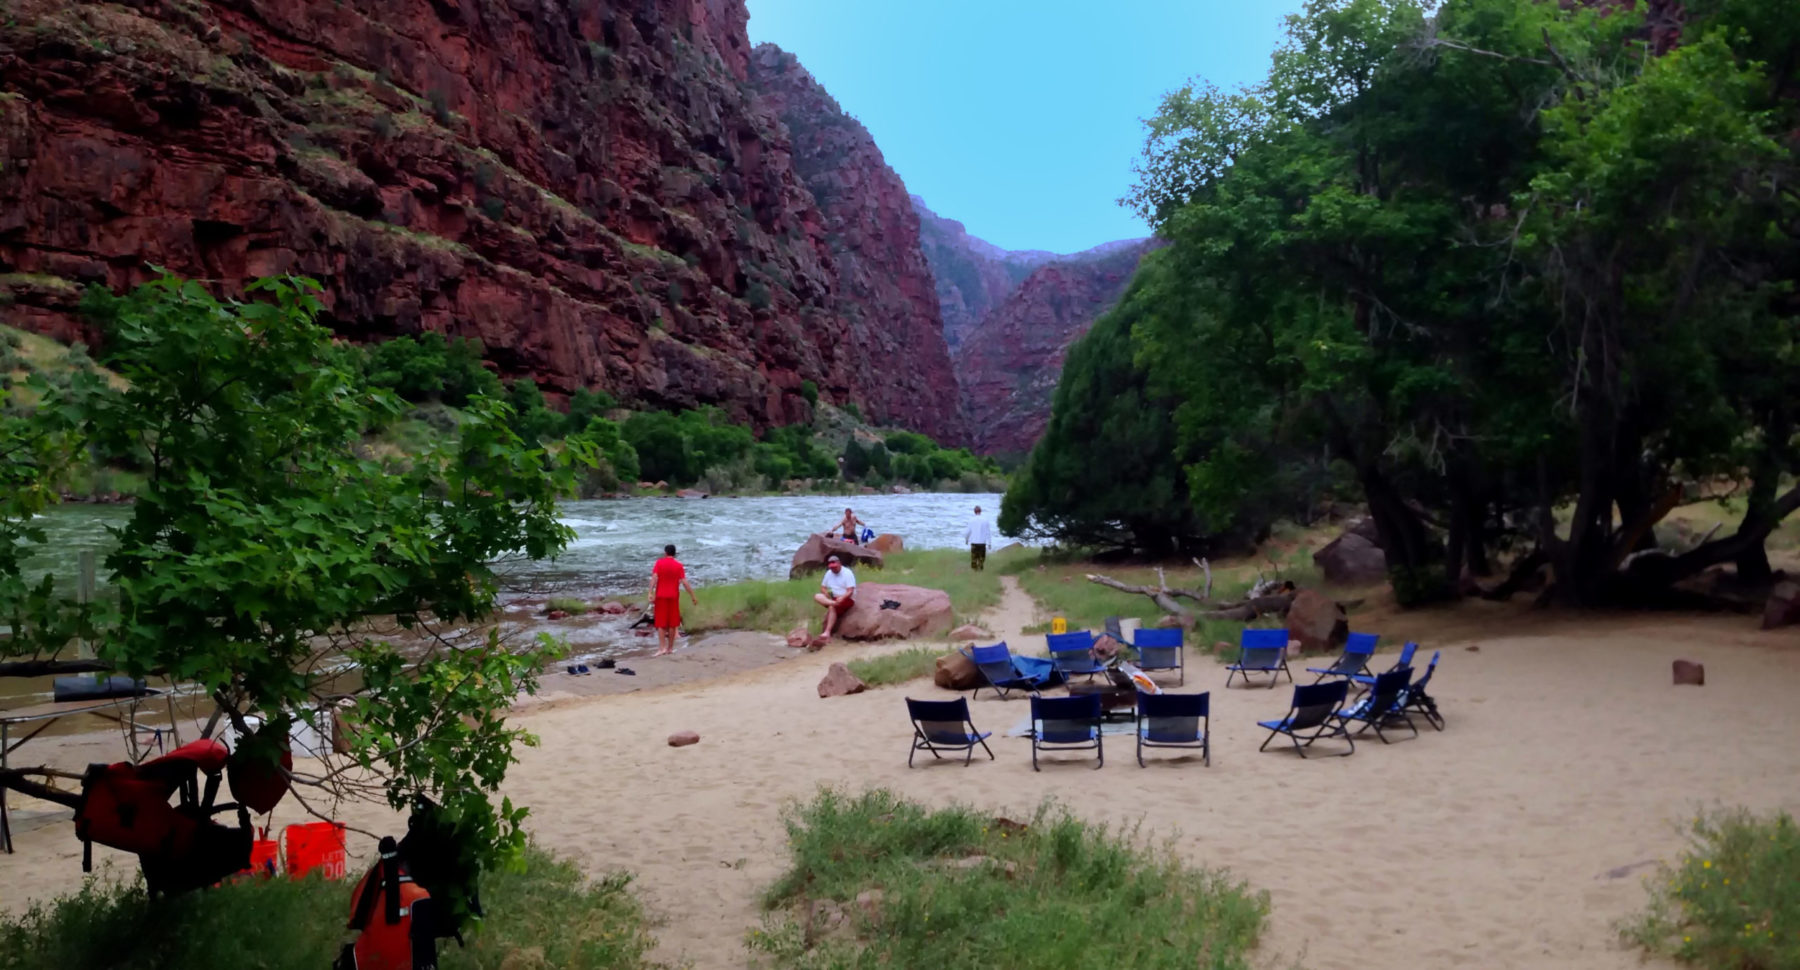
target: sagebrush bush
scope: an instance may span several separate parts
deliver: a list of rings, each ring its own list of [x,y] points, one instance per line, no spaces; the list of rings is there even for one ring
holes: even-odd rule
[[[765,906],[774,911],[747,941],[781,968],[823,968],[1073,970],[1218,970],[1244,967],[1268,913],[1268,899],[1221,872],[1188,867],[1167,850],[1142,847],[1131,837],[1045,806],[1023,825],[963,807],[931,811],[881,790],[855,796],[826,791],[788,814],[791,867],[766,893]]]
[[[1758,817],[1741,808],[1704,813],[1693,820],[1690,846],[1673,866],[1664,866],[1651,881],[1652,901],[1647,912],[1625,928],[1625,935],[1646,948],[1712,970],[1793,970],[1800,967],[1800,829],[1786,812]]]

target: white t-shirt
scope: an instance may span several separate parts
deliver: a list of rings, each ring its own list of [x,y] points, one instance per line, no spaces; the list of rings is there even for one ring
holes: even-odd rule
[[[975,516],[970,519],[965,532],[965,542],[971,544],[981,544],[985,545],[991,543],[991,527],[989,522],[981,516]]]
[[[855,576],[849,567],[844,567],[835,573],[827,568],[823,575],[822,585],[831,592],[834,598],[840,599],[856,586]]]

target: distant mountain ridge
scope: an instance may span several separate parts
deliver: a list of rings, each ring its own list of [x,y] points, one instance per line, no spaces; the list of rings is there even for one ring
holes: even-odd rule
[[[946,342],[959,387],[961,406],[974,449],[987,454],[1022,453],[1030,448],[1047,422],[1050,400],[1068,346],[1118,300],[1143,254],[1153,247],[1153,240],[1141,238],[1108,242],[1079,253],[1063,255],[1040,250],[1010,251],[969,234],[963,223],[935,214],[921,197],[909,197],[918,214],[920,242],[934,278]]]

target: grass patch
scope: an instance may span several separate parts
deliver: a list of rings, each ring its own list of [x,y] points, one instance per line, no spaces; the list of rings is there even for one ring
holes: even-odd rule
[[[883,686],[902,683],[933,675],[935,671],[935,661],[943,652],[939,649],[920,647],[913,647],[897,652],[851,661],[847,665],[848,669],[860,679],[871,687]]]
[[[953,970],[995,967],[1056,970],[1175,970],[1243,968],[1268,912],[1268,898],[1219,872],[1192,868],[1178,861],[1167,847],[1146,850],[1129,837],[1046,806],[1022,827],[961,806],[932,812],[881,790],[854,797],[828,791],[788,813],[791,868],[765,893],[765,907],[773,911],[747,941],[751,949],[768,955],[777,969],[862,968]]]
[[[91,880],[80,892],[33,908],[21,917],[0,917],[0,964],[11,970],[143,970],[171,967],[254,967],[263,970],[317,970],[331,965],[344,938],[343,924],[349,913],[350,882],[310,878],[297,881],[255,879],[170,899],[150,901],[140,885],[107,885]],[[502,967],[621,968],[651,967],[644,959],[653,942],[641,904],[627,890],[629,878],[621,874],[590,883],[575,866],[534,848],[527,851],[516,870],[487,874],[480,889],[489,918],[475,925],[464,949],[447,940],[438,953],[443,970],[497,970]]]
[[[817,575],[789,581],[752,581],[708,587],[698,591],[699,604],[684,612],[684,624],[690,632],[732,629],[783,633],[805,624],[816,630],[822,621],[822,609],[811,599],[820,587]],[[900,552],[885,557],[885,568],[854,567],[859,584],[881,583],[914,585],[944,590],[950,596],[956,623],[971,622],[976,616],[997,604],[1001,593],[999,571],[970,571],[966,551],[936,549]]]
[[[1690,846],[1673,868],[1665,866],[1651,882],[1652,901],[1648,911],[1624,929],[1626,937],[1648,949],[1711,970],[1792,970],[1800,965],[1800,829],[1786,812],[1760,817],[1739,809],[1702,814],[1693,821]]]
[[[547,600],[546,607],[546,612],[561,611],[573,615],[579,615],[589,612],[590,608],[585,600],[569,597],[552,597]]]

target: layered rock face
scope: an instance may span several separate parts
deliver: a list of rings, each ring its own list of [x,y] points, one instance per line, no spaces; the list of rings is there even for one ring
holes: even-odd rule
[[[760,426],[808,418],[801,382],[815,381],[826,400],[858,402],[868,416],[957,441],[960,429],[951,380],[928,285],[906,253],[906,197],[872,147],[845,157],[825,184],[877,200],[817,203],[792,158],[788,131],[752,87],[744,0],[127,0],[117,3],[11,0],[0,26],[0,286],[11,299],[6,321],[64,339],[88,338],[75,311],[80,284],[131,287],[158,265],[233,292],[249,277],[295,272],[321,280],[331,325],[358,340],[430,330],[478,338],[506,376],[531,376],[552,393],[597,386],[637,406],[683,407],[714,402]],[[829,169],[809,146],[809,178]]]
[[[1022,454],[1030,449],[1044,429],[1068,347],[1121,298],[1139,262],[1154,243],[1147,241],[1111,245],[1040,267],[963,339],[954,355],[972,447],[986,454]]]
[[[752,51],[749,81],[790,132],[793,166],[822,212],[825,240],[839,270],[838,304],[850,330],[851,372],[874,412],[947,441],[963,441],[954,396],[946,392],[955,387],[931,269],[921,251],[919,221],[902,180],[888,165],[866,128],[848,116],[793,56],[768,43]]]
[[[922,249],[933,271],[946,342],[953,351],[984,317],[1012,294],[1032,271],[1057,257],[1053,254],[1035,251],[1011,252],[968,234],[964,224],[935,214],[918,195],[910,198],[920,222]]]

